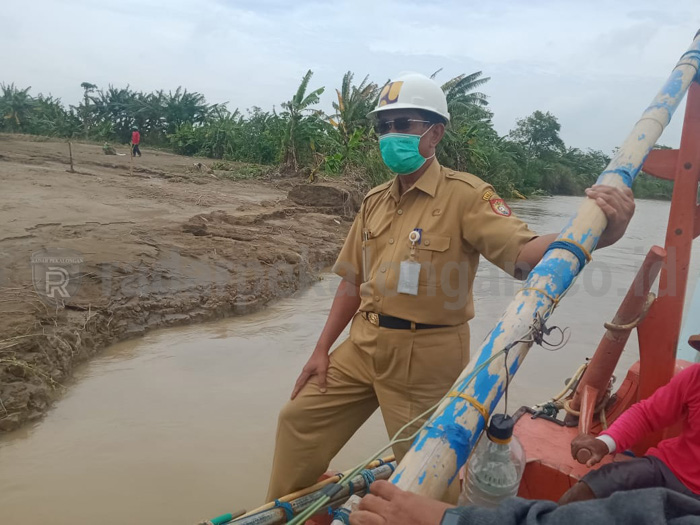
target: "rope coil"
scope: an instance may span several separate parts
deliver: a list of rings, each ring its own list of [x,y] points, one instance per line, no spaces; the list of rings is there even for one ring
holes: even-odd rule
[[[589,251],[581,244],[571,239],[558,239],[550,244],[545,252],[546,253],[554,249],[563,249],[573,254],[577,259],[579,263],[579,272],[583,269],[586,263],[591,261],[592,257]]]
[[[295,515],[293,508],[291,504],[287,502],[283,502],[278,499],[274,500],[274,507],[283,509],[286,517],[286,521],[288,522],[294,519]]]
[[[341,521],[345,525],[350,525],[350,510],[342,507],[340,507],[333,512],[333,520]]]
[[[641,312],[637,317],[627,324],[618,324],[611,322],[605,322],[604,326],[607,330],[614,331],[625,332],[630,331],[638,326],[644,319],[648,313],[651,306],[656,299],[656,295],[653,293],[649,293]]]
[[[368,491],[370,486],[376,479],[374,474],[371,470],[365,469],[360,472],[360,474],[365,482],[365,487]]]

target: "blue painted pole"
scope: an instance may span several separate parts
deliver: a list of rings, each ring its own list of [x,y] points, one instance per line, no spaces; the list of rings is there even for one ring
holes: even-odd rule
[[[530,348],[533,323],[539,318],[546,320],[585,265],[607,224],[603,213],[594,201],[586,198],[558,237],[557,241],[538,264],[481,346],[477,358],[471,362],[456,381],[448,398],[443,401],[415,440],[411,449],[399,465],[391,479],[400,488],[439,499],[468,458],[486,424],[485,415],[493,412],[504,391],[506,380],[505,355],[499,353],[508,348],[507,365],[510,376],[515,374]],[[610,163],[597,180],[598,184],[620,187],[631,187],[646,157],[657,141],[700,69],[700,31],[689,49],[684,53],[661,90],[646,110]]]

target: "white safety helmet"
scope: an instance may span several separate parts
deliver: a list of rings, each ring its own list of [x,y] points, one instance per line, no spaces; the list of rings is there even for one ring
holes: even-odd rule
[[[386,110],[397,109],[419,109],[434,113],[449,121],[450,117],[445,94],[438,84],[424,75],[416,73],[407,73],[400,76],[390,82],[382,89],[377,106],[369,115],[375,115]]]

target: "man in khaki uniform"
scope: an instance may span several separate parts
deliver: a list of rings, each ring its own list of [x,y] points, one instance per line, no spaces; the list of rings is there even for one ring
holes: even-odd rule
[[[338,451],[375,410],[380,407],[389,436],[439,401],[469,362],[469,321],[474,315],[472,287],[480,255],[516,278],[524,278],[557,235],[537,236],[515,216],[490,185],[475,176],[440,167],[434,150],[442,138],[449,115],[444,93],[431,79],[414,73],[395,80],[383,89],[375,114],[382,158],[397,177],[371,190],[365,198],[333,269],[342,279],[325,326],[314,351],[298,379],[290,400],[280,413],[268,501],[315,483]],[[635,208],[631,193],[608,187],[595,187],[586,191],[608,215],[609,226],[599,245],[614,243],[624,232]],[[350,336],[329,354],[330,348],[351,319]],[[411,446],[407,441],[393,447],[399,461]],[[423,425],[422,419],[405,432],[406,437]]]

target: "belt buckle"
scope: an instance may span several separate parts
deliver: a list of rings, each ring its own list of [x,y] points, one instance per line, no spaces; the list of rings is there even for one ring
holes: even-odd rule
[[[367,320],[372,324],[376,326],[379,326],[379,314],[378,314],[374,312],[367,312]]]

